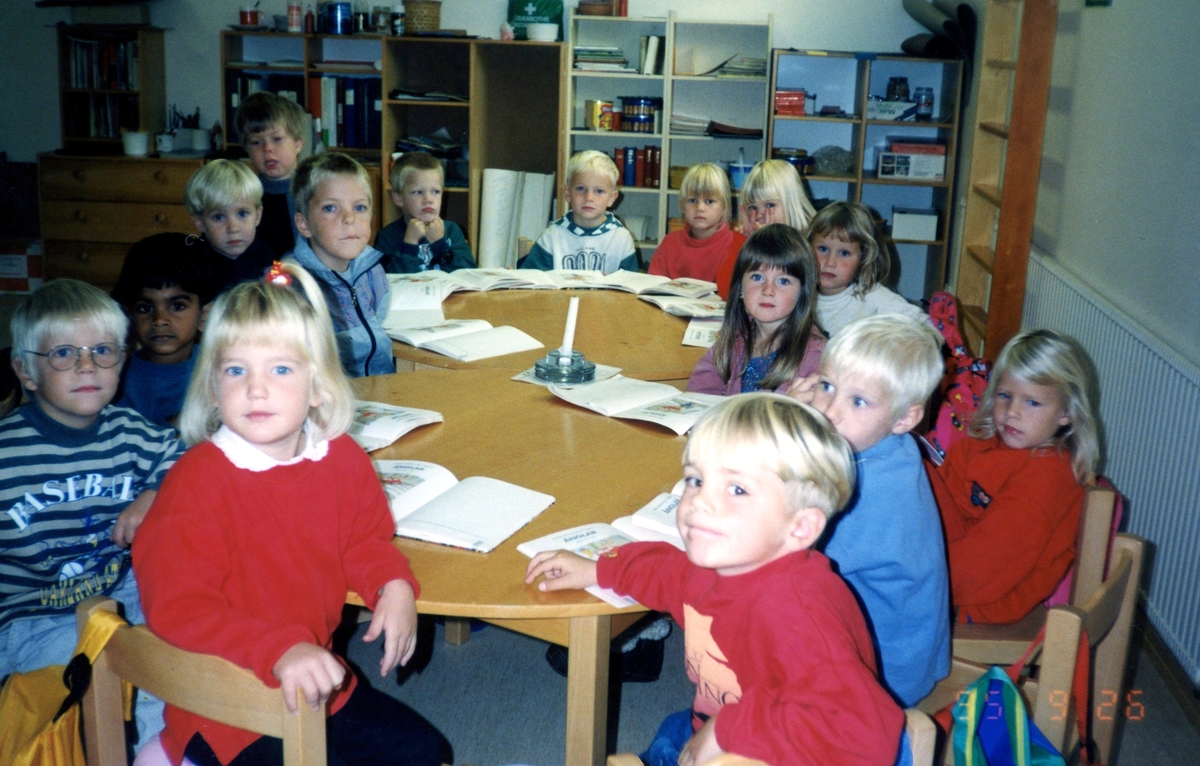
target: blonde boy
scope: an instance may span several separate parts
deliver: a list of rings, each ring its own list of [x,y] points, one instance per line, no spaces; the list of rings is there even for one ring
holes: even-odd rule
[[[276,257],[282,257],[293,249],[298,233],[294,225],[295,204],[289,187],[305,144],[304,137],[308,119],[303,109],[295,102],[272,93],[262,91],[246,97],[236,115],[236,127],[253,166],[263,185],[263,215],[258,227],[258,236],[264,240]]]
[[[408,152],[395,161],[389,175],[391,200],[403,215],[400,219],[383,228],[376,237],[375,247],[385,254],[384,269],[392,273],[411,273],[428,270],[453,271],[460,268],[474,268],[476,264],[464,234],[456,223],[441,218],[444,173],[441,161],[426,152]]]
[[[257,238],[257,229],[263,217],[263,185],[253,171],[241,162],[219,158],[208,163],[194,173],[185,187],[184,200],[197,231],[203,235],[204,248],[216,257],[211,258],[218,279],[217,290],[221,291],[243,281],[261,278],[276,256],[264,240]]]
[[[538,554],[528,566],[526,583],[545,575],[540,591],[601,585],[632,596],[651,609],[668,611],[684,629],[687,672],[697,686],[692,708],[668,719],[643,759],[655,763],[704,764],[724,751],[777,764],[801,763],[802,753],[841,754],[843,762],[891,764],[895,761],[905,715],[877,681],[870,637],[856,601],[823,554],[810,550],[828,521],[849,499],[854,483],[853,458],[847,445],[813,409],[777,394],[757,393],[728,398],[709,411],[694,428],[683,455],[686,487],[676,515],[687,554],[666,543],[631,543],[616,549],[594,563],[564,551]]]
[[[838,332],[825,348],[815,386],[797,385],[797,397],[810,399],[854,449],[859,491],[821,546],[863,604],[870,622],[884,684],[902,705],[911,706],[926,696],[949,671],[950,641],[948,576],[941,521],[917,443],[908,433],[922,421],[927,401],[940,380],[944,369],[936,332],[929,323],[898,314],[881,314],[855,321]]]
[[[586,150],[573,155],[567,166],[567,181],[563,190],[569,202],[570,212],[552,223],[538,239],[527,256],[518,263],[518,267],[546,270],[556,269],[595,270],[608,274],[620,269],[638,271],[637,256],[632,236],[608,209],[617,199],[618,170],[609,155],[593,150]]]
[[[655,252],[648,269],[649,273],[675,278],[687,277],[716,282],[717,269],[728,259],[734,259],[747,239],[743,233],[732,231],[728,224],[728,214],[730,207],[730,192],[725,170],[712,162],[693,165],[685,175],[680,187],[679,206],[687,228],[666,235]]]
[[[291,255],[317,279],[328,302],[343,367],[349,377],[395,373],[390,340],[382,326],[389,304],[389,287],[381,262],[384,254],[370,246],[372,197],[370,179],[365,169],[353,158],[341,153],[327,152],[305,159],[298,167],[292,185],[296,206],[295,222],[301,235]]]

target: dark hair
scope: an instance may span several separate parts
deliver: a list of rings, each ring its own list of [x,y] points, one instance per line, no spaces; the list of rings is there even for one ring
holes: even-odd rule
[[[145,289],[159,289],[176,286],[197,296],[202,306],[214,300],[220,286],[212,255],[196,236],[179,233],[161,233],[143,239],[131,246],[111,296],[124,307],[129,308],[142,297],[141,292]]]
[[[235,126],[244,146],[251,135],[276,128],[282,129],[294,140],[299,141],[303,139],[306,113],[297,103],[289,99],[267,91],[259,91],[244,99],[235,117]]]
[[[723,324],[714,346],[714,361],[718,373],[726,383],[734,373],[730,366],[735,346],[742,342],[748,359],[754,346],[756,326],[744,307],[742,281],[745,274],[758,269],[779,269],[799,280],[800,292],[792,312],[776,330],[772,339],[780,338],[777,356],[761,382],[761,390],[772,390],[793,378],[802,363],[815,323],[817,272],[811,248],[797,230],[785,224],[771,224],[756,231],[747,239],[737,257],[733,271]]]

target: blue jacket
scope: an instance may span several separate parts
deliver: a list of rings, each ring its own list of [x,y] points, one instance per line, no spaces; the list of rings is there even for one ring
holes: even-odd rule
[[[395,373],[391,342],[382,326],[389,304],[389,286],[381,262],[383,254],[369,245],[351,262],[345,272],[334,272],[320,261],[305,238],[298,238],[295,249],[289,254],[314,276],[320,285],[330,310],[343,368],[348,376],[353,377]]]
[[[848,506],[827,531],[821,547],[861,602],[878,656],[881,681],[904,707],[910,707],[930,693],[937,681],[948,675],[950,666],[950,600],[947,562],[940,516],[915,439],[907,434],[891,435],[856,456],[857,488]]]

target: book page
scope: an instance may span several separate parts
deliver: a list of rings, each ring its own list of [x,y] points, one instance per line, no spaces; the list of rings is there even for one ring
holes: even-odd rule
[[[356,405],[354,418],[347,433],[367,452],[388,446],[410,431],[420,426],[443,421],[443,415],[435,411],[405,407],[383,403],[358,401]]]
[[[640,290],[638,294],[656,295],[672,295],[693,298],[699,298],[716,292],[716,283],[684,277],[658,283]]]
[[[692,318],[685,331],[681,345],[705,348],[711,347],[715,342],[723,323],[719,320]]]
[[[596,286],[627,291],[637,293],[660,284],[671,281],[666,277],[623,270],[619,270],[598,280]]]
[[[566,550],[592,561],[597,561],[604,552],[633,541],[635,538],[621,534],[618,530],[608,524],[594,523],[569,529],[519,544],[517,551],[531,558],[542,551]],[[617,608],[622,608],[638,605],[635,600],[626,596],[619,595],[615,591],[597,586],[586,587],[587,592]]]
[[[670,315],[682,317],[695,317],[715,319],[723,319],[726,303],[717,296],[697,299],[677,296],[653,295],[641,294],[638,299],[651,303],[662,309]]]
[[[651,502],[644,506],[632,515],[633,523],[641,527],[661,533],[679,537],[677,522],[677,512],[681,498],[678,494],[660,493]]]
[[[618,375],[605,381],[573,387],[550,385],[549,390],[556,396],[574,404],[610,417],[667,399],[679,393],[678,389],[666,384],[637,380]]]
[[[402,329],[393,334],[389,330],[389,336],[396,340],[421,348],[425,348],[426,344],[464,334],[490,330],[493,326],[485,320],[475,319],[459,319],[445,321],[429,326]]]
[[[540,341],[514,327],[508,326],[493,328],[466,334],[459,334],[452,337],[423,343],[422,348],[462,361],[467,362],[545,347]]]
[[[447,469],[434,463],[419,461],[376,460],[372,461],[388,498],[393,517],[398,524],[402,519],[429,501],[457,484],[457,478]]]
[[[607,288],[602,282],[604,278],[603,272],[592,270],[569,270],[564,269],[542,272],[555,286],[561,289],[574,289]]]
[[[448,275],[450,279],[459,289],[469,291],[482,291],[507,288],[520,285],[528,286],[532,284],[526,280],[514,270],[494,268],[496,269],[459,269]]]
[[[709,408],[722,401],[724,396],[685,392],[677,394],[673,397],[638,408],[617,413],[616,417],[641,420],[658,424],[668,428],[681,435],[687,432]]]
[[[556,501],[552,496],[502,481],[483,477],[469,477],[425,504],[399,521],[397,525],[397,535],[483,552],[490,552]]]
[[[640,526],[635,523],[632,516],[626,516],[615,519],[611,525],[620,532],[637,541],[650,542],[663,542],[671,544],[681,550],[687,551],[684,543],[678,532],[671,534],[667,534]]]

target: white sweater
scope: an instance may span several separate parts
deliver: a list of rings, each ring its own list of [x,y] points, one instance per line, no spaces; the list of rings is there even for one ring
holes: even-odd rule
[[[853,284],[840,293],[832,296],[819,295],[817,305],[817,318],[822,328],[832,336],[843,327],[860,318],[885,313],[897,313],[928,320],[927,315],[919,308],[884,286],[878,284],[864,295],[856,296]]]

